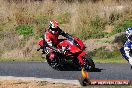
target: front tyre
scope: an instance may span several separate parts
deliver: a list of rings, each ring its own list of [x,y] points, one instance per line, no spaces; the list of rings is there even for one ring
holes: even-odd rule
[[[94,70],[95,69],[95,65],[93,61],[90,57],[91,56],[85,55],[84,60],[85,64],[84,65],[85,70],[90,70],[88,69]]]

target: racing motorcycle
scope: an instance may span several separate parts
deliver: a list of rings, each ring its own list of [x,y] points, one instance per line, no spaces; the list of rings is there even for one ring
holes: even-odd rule
[[[87,55],[85,51],[84,51],[86,47],[84,45],[82,41],[83,40],[81,40],[78,38],[72,36],[68,34],[66,34],[66,39],[64,39],[60,42],[58,43],[57,47],[58,49],[62,49],[64,51],[63,53],[59,53],[54,50],[52,51],[55,53],[56,57],[54,60],[54,61],[51,62],[50,58],[49,60],[50,50],[49,52],[48,47],[46,50],[46,48],[42,51],[46,54],[46,59],[49,65],[53,68],[59,70],[64,70],[62,69],[66,66],[64,65],[71,64],[77,68],[77,69],[82,70],[80,69],[84,67],[85,70],[94,69],[95,69],[95,65],[93,61],[89,55]],[[41,46],[44,41],[42,40],[40,41],[39,42],[39,46],[40,44]],[[38,51],[41,49],[43,49],[42,46],[39,47],[42,47],[38,49]],[[45,42],[44,45],[46,45]],[[47,47],[49,46],[45,46]]]
[[[124,52],[124,47],[122,47],[121,49],[120,47],[120,52],[123,58],[128,61],[131,66],[131,70],[132,68],[132,61],[131,63],[132,57],[132,49],[129,50],[129,56],[131,57],[127,57],[125,51]]]

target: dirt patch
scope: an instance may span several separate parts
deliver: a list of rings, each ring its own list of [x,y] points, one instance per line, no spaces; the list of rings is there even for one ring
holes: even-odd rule
[[[96,39],[89,39],[84,42],[85,46],[87,47],[86,50],[87,52],[94,51],[92,50],[97,49],[103,47],[107,47],[105,48],[109,50],[112,51],[116,48],[120,49],[122,46],[123,42],[122,40],[125,40],[121,38],[124,38],[125,36],[124,32],[122,32],[117,34],[116,34],[108,38]],[[122,44],[120,44],[121,42]]]
[[[107,39],[103,38],[105,39],[90,39],[85,41],[84,43],[87,48],[86,49],[87,52],[94,51],[92,50],[97,49],[101,47],[105,47],[104,46],[111,51],[114,49],[112,47],[115,45],[113,44],[108,43],[111,42],[106,38]]]
[[[33,37],[32,37],[26,42],[25,47],[24,47],[20,49],[15,49],[4,52],[1,56],[4,58],[25,58],[28,57],[26,58],[31,57],[29,58],[33,57],[33,54],[34,56],[37,52],[37,48],[40,46],[38,45],[37,44]]]
[[[105,25],[105,30],[103,32],[111,33],[113,30],[114,26],[107,25],[106,27]]]
[[[80,86],[79,85],[71,84],[57,83],[52,83],[44,81],[29,81],[15,80],[0,80],[0,88],[79,88]]]
[[[11,50],[13,51],[6,52],[3,54],[2,55],[3,58],[23,58],[24,56],[22,51],[20,50]]]

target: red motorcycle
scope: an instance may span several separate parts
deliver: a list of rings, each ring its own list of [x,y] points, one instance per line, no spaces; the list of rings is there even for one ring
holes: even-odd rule
[[[52,64],[49,58],[49,54],[46,54],[46,59],[49,65],[55,69],[59,70],[64,68],[66,64],[70,64],[76,67],[78,68],[76,69],[81,69],[83,67],[86,69],[84,70],[94,69],[95,67],[95,65],[92,59],[87,55],[85,51],[84,51],[86,47],[84,45],[82,41],[83,40],[81,40],[78,38],[72,36],[68,34],[65,36],[67,36],[65,40],[64,38],[61,42],[58,43],[57,48],[60,49],[61,49],[65,52],[63,53],[59,53],[53,50],[56,56],[55,62],[57,63],[53,65],[55,66],[52,66]],[[39,45],[42,45],[42,41],[41,42],[40,40]],[[49,50],[44,50],[44,52],[46,52]]]

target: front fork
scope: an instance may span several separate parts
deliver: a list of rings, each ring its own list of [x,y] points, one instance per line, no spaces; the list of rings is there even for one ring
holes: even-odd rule
[[[84,59],[83,61],[83,56],[87,55],[86,54],[86,52],[82,52],[77,56],[79,57],[77,57],[82,67],[83,66],[85,65]]]

